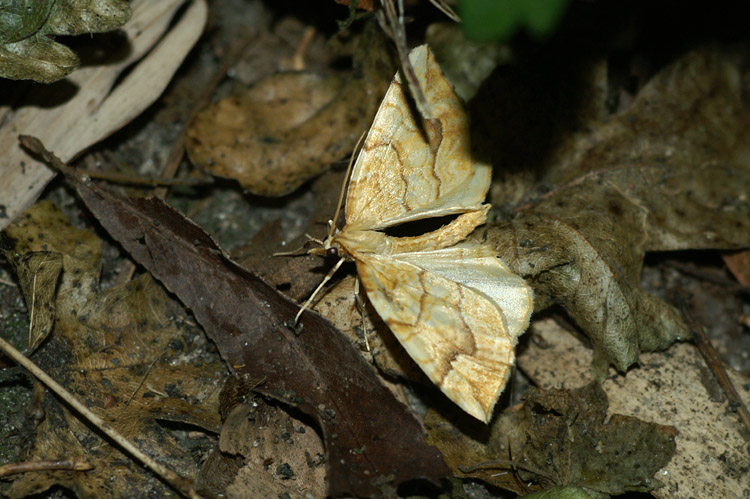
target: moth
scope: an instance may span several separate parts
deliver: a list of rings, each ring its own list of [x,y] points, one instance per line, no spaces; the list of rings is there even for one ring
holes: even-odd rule
[[[470,146],[468,120],[462,105],[427,46],[416,47],[409,56],[434,117],[423,121],[408,101],[398,74],[391,83],[352,170],[345,206],[345,227],[332,233],[314,253],[341,256],[329,277],[346,261],[355,261],[360,282],[373,306],[413,360],[445,395],[469,414],[486,423],[508,379],[515,360],[514,349],[518,336],[527,328],[532,306],[532,290],[500,261],[491,247],[464,241],[475,228],[485,222],[490,205],[483,203],[491,183],[491,166],[473,159]],[[415,221],[454,216],[449,222],[427,233],[403,237],[389,235],[385,230]]]

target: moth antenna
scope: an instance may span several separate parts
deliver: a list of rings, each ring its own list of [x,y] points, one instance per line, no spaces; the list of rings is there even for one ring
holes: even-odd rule
[[[294,250],[286,252],[276,252],[271,255],[275,257],[278,256],[303,256],[309,253],[305,248],[305,245],[304,245]],[[322,246],[325,243],[319,239],[313,237],[306,233],[305,232],[305,237],[310,241],[312,241]]]
[[[305,249],[304,245],[294,250],[286,252],[276,252],[271,255],[275,257],[282,256],[302,256],[308,253]]]
[[[334,266],[326,275],[322,281],[307,300],[304,303],[296,315],[292,324],[296,325],[302,313],[307,309],[308,309],[313,300],[323,287],[332,277],[344,262],[344,258],[341,258]]]
[[[344,195],[350,180],[350,176],[355,159],[358,155],[364,138],[366,136],[367,130],[361,134],[361,135],[354,149],[348,165],[345,177],[345,181],[343,183],[333,220],[329,221],[329,238],[333,236],[337,221],[339,215],[343,204]]]

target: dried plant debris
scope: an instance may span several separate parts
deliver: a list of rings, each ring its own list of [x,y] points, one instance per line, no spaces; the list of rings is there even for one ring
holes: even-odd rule
[[[98,285],[101,262],[101,243],[92,233],[74,228],[51,202],[41,202],[28,210],[3,236],[4,251],[33,255],[43,251],[62,259],[62,273],[55,296],[56,315],[53,332],[33,356],[34,361],[126,437],[168,466],[188,477],[196,477],[198,469],[196,459],[174,441],[156,419],[195,424],[216,432],[219,427],[217,385],[221,380],[221,368],[218,358],[201,354],[201,339],[175,317],[179,310],[162,289],[146,274],[126,284],[99,291]],[[13,483],[8,495],[18,497],[39,493],[56,484],[69,488],[80,497],[137,497],[145,490],[153,490],[165,495],[173,493],[165,485],[106,442],[53,397],[46,396],[43,403],[44,417],[36,429],[26,460],[58,459],[68,456],[80,456],[96,467],[88,472],[43,471],[25,474]],[[55,282],[45,282],[47,286],[55,288]]]
[[[211,105],[197,116],[188,130],[187,150],[193,163],[215,175],[236,179],[247,191],[264,196],[282,196],[293,191],[306,181],[327,169],[332,162],[340,160],[353,149],[357,141],[371,121],[395,69],[385,38],[373,23],[363,29],[354,54],[354,72],[347,80],[332,74],[325,75],[306,72],[290,72],[278,73],[260,81],[244,95],[229,97]]]
[[[395,399],[345,337],[317,314],[307,314],[296,329],[288,325],[299,308],[256,276],[232,262],[204,231],[157,198],[147,199],[118,198],[98,187],[45,151],[38,141],[23,136],[24,144],[63,171],[74,184],[80,196],[107,229],[135,259],[147,268],[190,307],[234,373],[264,380],[259,392],[300,410],[315,420],[322,430],[326,449],[328,495],[345,494],[367,496],[387,494],[403,481],[415,478],[437,479],[450,474],[438,451],[426,443],[423,429],[407,408]]]
[[[222,412],[225,416],[218,447],[201,470],[201,486],[212,494],[236,498],[262,496],[279,498],[285,494],[291,497],[325,497],[325,453],[322,440],[314,429],[281,409],[268,403],[258,395],[249,392],[256,384],[248,384],[248,379],[228,378],[227,384],[222,392]],[[233,392],[237,400],[227,401],[226,392]],[[242,466],[233,466],[240,457]]]
[[[78,57],[68,48],[54,41],[54,35],[74,35],[110,31],[124,24],[130,17],[130,6],[126,0],[1,0],[0,5],[0,77],[15,79],[30,79],[44,83],[50,83],[64,77],[75,69],[79,63]]]
[[[549,495],[566,487],[581,488],[593,496],[624,493],[630,491],[648,492],[663,485],[653,475],[668,463],[675,451],[675,430],[671,427],[642,421],[632,416],[607,415],[607,396],[598,383],[592,383],[576,390],[553,389],[549,390],[532,389],[526,396],[522,406],[509,409],[496,420],[489,434],[473,439],[450,424],[451,418],[443,418],[434,412],[428,413],[425,423],[433,443],[441,449],[457,476],[480,478],[492,484],[524,495],[543,486]]]
[[[618,494],[630,491],[648,492],[663,485],[652,476],[668,463],[675,451],[675,431],[673,427],[644,422],[634,417],[619,415],[607,416],[608,403],[606,394],[597,382],[578,389],[534,390],[527,394],[524,408],[527,427],[526,440],[519,457],[521,463],[530,468],[544,470],[546,475],[552,475],[554,484],[582,486],[605,494]],[[521,468],[518,475],[525,480],[541,478]],[[542,483],[549,479],[541,476]]]
[[[673,345],[666,353],[646,353],[641,356],[639,368],[631,370],[626,376],[617,376],[613,370],[602,385],[609,399],[609,412],[633,416],[652,422],[674,426],[678,432],[675,438],[676,452],[672,459],[657,476],[666,486],[657,491],[660,498],[705,497],[741,497],[750,482],[750,468],[747,457],[748,442],[747,435],[733,407],[723,394],[713,376],[708,370],[696,347],[687,343]],[[590,365],[592,353],[581,341],[548,319],[534,324],[532,332],[535,341],[529,343],[529,348],[519,356],[518,365],[537,385],[545,388],[561,386],[578,387],[591,383]],[[745,404],[750,404],[750,379],[727,367],[727,373]]]
[[[626,111],[563,144],[553,157],[544,184],[555,188],[517,211],[511,221],[487,228],[474,236],[493,241],[504,260],[534,286],[537,312],[553,303],[561,304],[594,343],[598,373],[604,374],[609,363],[623,371],[637,360],[639,351],[667,348],[674,340],[688,337],[687,329],[676,309],[638,288],[645,251],[718,248],[735,249],[750,246],[750,205],[745,198],[750,188],[750,163],[743,161],[750,147],[746,132],[750,109],[748,96],[741,85],[748,75],[742,61],[718,52],[702,51],[689,54],[655,76]]]

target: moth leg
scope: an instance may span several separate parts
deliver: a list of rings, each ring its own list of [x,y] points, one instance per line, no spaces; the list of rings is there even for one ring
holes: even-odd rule
[[[314,299],[323,287],[332,277],[344,262],[344,258],[341,258],[327,274],[318,286],[304,303],[296,315],[293,324],[295,327],[298,322],[299,318],[304,311],[309,308]]]
[[[361,316],[361,321],[365,344],[367,353],[371,351],[368,338],[368,334],[366,322],[366,310],[364,302],[360,294],[360,280],[358,276],[356,277],[354,291],[355,300],[360,312]]]

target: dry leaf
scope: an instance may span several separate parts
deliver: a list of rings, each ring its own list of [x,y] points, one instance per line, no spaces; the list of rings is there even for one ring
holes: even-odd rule
[[[374,0],[358,0],[356,3],[356,8],[363,10],[372,10],[374,5]],[[340,4],[349,6],[353,2],[350,0],[334,0],[335,2]]]
[[[295,190],[304,182],[326,170],[333,162],[341,159],[354,148],[361,132],[369,123],[386,88],[393,67],[383,37],[371,23],[361,35],[354,58],[355,72],[347,81],[338,77],[296,72],[280,73],[260,81],[245,95],[227,98],[211,105],[197,116],[188,130],[187,150],[193,163],[215,175],[235,179],[246,189],[255,194],[267,196],[282,196]]]
[[[486,432],[479,433],[457,425],[451,414],[439,415],[431,410],[424,421],[431,440],[442,451],[457,476],[477,478],[524,496],[543,485],[547,489],[569,486],[582,487],[601,494],[619,494],[629,491],[649,491],[662,485],[653,476],[671,459],[675,449],[674,428],[643,421],[634,417],[607,413],[607,397],[598,384],[593,383],[576,390],[532,390],[527,393],[524,403],[503,412]]]
[[[65,161],[69,161],[82,151],[124,126],[158,98],[190,49],[201,34],[207,15],[205,0],[193,0],[175,25],[171,25],[175,13],[184,4],[185,0],[134,0],[131,4],[133,15],[123,29],[128,38],[129,51],[126,57],[110,65],[89,67],[78,70],[67,79],[77,90],[71,98],[61,103],[49,103],[52,88],[44,85],[31,90],[27,101],[0,108],[0,114],[4,119],[0,134],[0,147],[4,152],[0,170],[0,229],[4,228],[35,201],[54,174],[47,166],[31,157],[18,146],[18,134],[30,134],[41,138],[47,146],[53,148]],[[65,94],[66,82],[60,82],[61,93]],[[126,69],[128,73],[120,80]]]
[[[444,73],[454,87],[457,94],[466,102],[471,100],[482,83],[499,64],[510,60],[510,49],[506,46],[495,43],[478,42],[467,38],[460,24],[452,23],[434,23],[429,26],[425,34],[425,42],[430,46]]]
[[[675,428],[642,421],[635,417],[607,413],[608,399],[600,385],[595,382],[577,389],[531,390],[525,397],[523,424],[527,425],[526,438],[518,460],[529,470],[543,470],[549,477],[540,477],[534,472],[521,468],[518,475],[525,480],[538,479],[549,485],[550,478],[556,486],[580,486],[605,494],[619,494],[633,491],[648,492],[663,485],[652,476],[670,461],[675,451]]]
[[[730,56],[706,51],[692,53],[661,72],[644,88],[628,110],[580,135],[561,147],[546,178],[557,188],[517,212],[511,222],[487,229],[474,237],[493,242],[506,263],[534,286],[537,311],[554,303],[561,304],[594,343],[597,370],[602,375],[610,362],[622,371],[637,360],[639,351],[667,348],[674,340],[687,337],[687,330],[677,310],[638,288],[644,251],[708,248],[737,248],[750,245],[750,206],[742,199],[750,189],[750,168],[744,159],[750,147],[745,131],[749,108],[741,86],[745,69]]]
[[[489,205],[482,204],[490,185],[491,168],[473,157],[469,141],[468,120],[459,101],[426,45],[411,51],[410,61],[435,118],[424,122],[413,114],[398,75],[387,92],[352,171],[346,201],[346,224],[342,230],[330,235],[316,253],[325,254],[332,250],[342,257],[335,269],[346,259],[356,261],[359,277],[373,306],[414,361],[443,393],[468,413],[486,424],[507,381],[514,362],[514,345],[528,324],[532,303],[531,291],[519,277],[510,272],[487,244],[459,244],[479,225],[485,222]],[[453,215],[458,217],[434,231],[411,237],[392,237],[383,231],[410,222]]]
[[[741,285],[746,287],[750,286],[750,250],[741,251],[721,254],[723,259],[732,274]]]
[[[220,454],[224,462],[238,456],[245,458],[242,467],[228,473],[227,467],[214,467],[214,474],[223,472],[228,478],[225,490],[210,490],[214,494],[223,494],[230,499],[263,495],[269,497],[275,497],[286,494],[292,497],[325,497],[325,463],[323,442],[313,428],[294,418],[279,408],[271,406],[259,397],[248,394],[244,403],[235,404],[224,422],[219,444]]]
[[[490,426],[477,431],[476,425],[468,425],[450,411],[445,413],[430,409],[426,414],[424,423],[429,436],[429,442],[439,449],[456,477],[478,479],[497,487],[514,492],[520,496],[526,496],[532,487],[518,477],[517,470],[513,464],[513,459],[517,457],[514,453],[521,448],[525,437],[524,427],[520,422],[521,413],[516,409],[495,418]],[[493,463],[484,467],[478,463]]]
[[[222,380],[219,359],[207,360],[200,357],[201,349],[187,329],[179,327],[174,318],[175,309],[162,289],[147,274],[125,285],[97,291],[102,257],[100,243],[92,233],[74,228],[50,202],[43,202],[33,207],[4,234],[3,240],[24,251],[45,251],[59,255],[63,263],[62,277],[57,290],[55,307],[57,312],[54,331],[33,357],[34,361],[123,435],[168,466],[187,476],[196,476],[197,466],[192,456],[175,442],[155,419],[163,419],[194,424],[216,431],[219,427],[217,385]],[[134,497],[149,489],[170,495],[169,489],[90,429],[53,397],[44,397],[45,418],[36,429],[27,460],[58,459],[65,456],[81,456],[96,468],[87,472],[50,471],[27,473],[13,483],[9,493],[12,498],[40,493],[57,483],[71,489],[81,497]]]
[[[705,497],[741,497],[750,482],[750,471],[747,466],[747,440],[740,422],[719,391],[714,388],[716,384],[695,347],[688,344],[676,344],[663,354],[643,354],[640,359],[640,367],[629,372],[626,377],[617,375],[613,370],[603,385],[609,400],[608,412],[634,416],[646,421],[674,426],[677,430],[675,457],[655,476],[666,486],[654,492],[660,498]],[[581,342],[550,320],[531,325],[535,340],[529,343],[529,347],[518,359],[519,367],[539,386],[549,388],[562,386],[573,388],[585,385],[591,381],[590,365],[592,354]],[[727,367],[727,371],[745,404],[750,404],[750,380]]]

